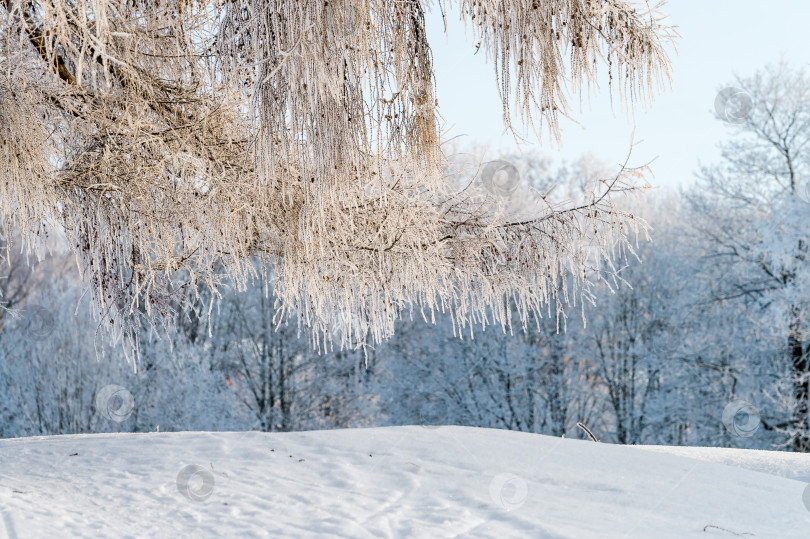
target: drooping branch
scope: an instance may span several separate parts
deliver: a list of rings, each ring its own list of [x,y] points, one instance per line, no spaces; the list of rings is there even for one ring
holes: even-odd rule
[[[474,322],[507,324],[506,298],[515,297],[523,317],[588,295],[585,273],[629,246],[628,233],[639,223],[615,207],[612,196],[638,186],[613,181],[581,204],[516,218],[449,183],[440,144],[432,57],[425,30],[426,1],[413,0],[331,0],[327,2],[280,0],[169,0],[159,3],[143,0],[0,0],[0,202],[3,215],[33,249],[49,223],[63,229],[89,279],[97,305],[120,331],[133,331],[130,314],[140,312],[156,321],[172,310],[172,275],[182,271],[192,287],[207,286],[214,291],[227,280],[239,288],[258,275],[250,257],[260,259],[264,279],[275,279],[280,319],[293,314],[312,335],[334,335],[330,326],[346,312],[359,319],[362,336],[378,342],[391,334],[397,318],[415,310],[429,317],[448,312],[462,329]],[[529,114],[545,116],[553,126],[563,109],[566,81],[596,80],[595,61],[603,60],[632,86],[667,76],[668,63],[662,52],[669,30],[624,2],[538,1],[458,2],[495,59],[506,104],[515,72],[517,102]],[[570,67],[561,59],[571,52]]]
[[[599,67],[607,67],[608,82],[621,100],[642,101],[659,91],[670,78],[670,65],[665,48],[672,43],[677,34],[673,28],[665,24],[660,2],[656,7],[617,0],[458,0],[466,24],[493,60],[498,86],[503,102],[503,115],[506,126],[512,128],[512,105],[527,126],[535,127],[539,134],[545,122],[553,138],[559,138],[559,116],[570,114],[567,94],[582,91],[584,85],[597,84]],[[441,0],[452,5],[451,0]]]

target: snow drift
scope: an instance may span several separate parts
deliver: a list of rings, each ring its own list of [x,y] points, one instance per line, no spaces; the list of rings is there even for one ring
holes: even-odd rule
[[[810,456],[771,452],[698,448],[628,447],[515,432],[461,427],[394,427],[293,433],[162,433],[79,435],[0,440],[0,534],[12,537],[219,537],[340,536],[363,537],[673,537],[810,537],[810,513],[805,481],[810,481]]]

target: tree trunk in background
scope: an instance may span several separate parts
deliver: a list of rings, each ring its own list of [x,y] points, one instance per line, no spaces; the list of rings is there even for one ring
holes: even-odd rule
[[[554,436],[561,436],[566,433],[567,404],[564,393],[564,364],[565,358],[555,350],[552,358],[550,364],[551,371],[550,376],[553,382],[549,392],[549,402],[548,404],[551,422],[551,434]]]
[[[808,399],[810,384],[810,359],[804,350],[802,335],[801,311],[796,307],[792,308],[792,319],[788,341],[788,350],[791,358],[794,382],[794,396],[796,400],[796,406],[794,420],[795,435],[791,443],[791,448],[798,452],[807,452],[810,448],[810,436],[808,436]]]

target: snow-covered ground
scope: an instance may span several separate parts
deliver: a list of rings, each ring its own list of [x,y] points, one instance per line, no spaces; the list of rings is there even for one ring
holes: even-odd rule
[[[810,513],[802,500],[810,473],[810,456],[771,452],[692,448],[628,447],[506,431],[458,427],[427,428],[418,426],[276,434],[250,433],[166,433],[41,437],[0,441],[0,537],[221,537],[340,536],[363,537],[673,537],[739,537],[810,538]]]

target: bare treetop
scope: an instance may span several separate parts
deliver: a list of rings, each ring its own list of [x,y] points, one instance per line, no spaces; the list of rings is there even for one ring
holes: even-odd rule
[[[227,278],[241,287],[252,276],[277,280],[279,319],[292,312],[313,337],[334,335],[335,320],[357,320],[337,338],[345,346],[354,335],[379,341],[392,333],[394,322],[404,311],[449,312],[460,329],[473,322],[508,324],[506,298],[515,297],[523,319],[547,306],[551,312],[587,290],[587,271],[623,252],[638,221],[613,205],[613,193],[639,187],[628,170],[596,186],[580,205],[564,208],[542,203],[534,214],[519,219],[447,181],[439,133],[431,51],[425,32],[425,10],[435,6],[444,11],[455,3],[412,0],[218,0],[0,0],[0,197],[4,219],[23,234],[26,248],[39,249],[49,227],[63,229],[89,279],[100,311],[118,330],[130,327],[127,315],[138,309],[155,320],[174,310],[172,275],[181,270],[193,291],[203,284],[215,290]],[[618,0],[461,0],[455,4],[494,62],[508,127],[513,107],[540,132],[544,124],[557,136],[559,116],[569,111],[565,95],[595,81],[601,63],[621,99],[647,98],[670,74],[664,46],[675,33],[661,22],[658,9]]]

